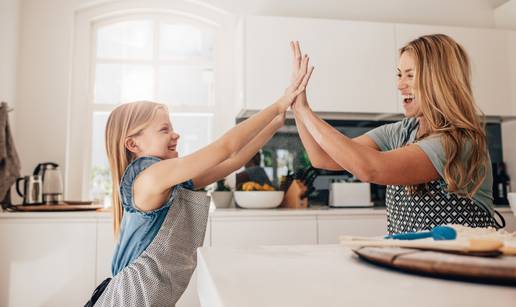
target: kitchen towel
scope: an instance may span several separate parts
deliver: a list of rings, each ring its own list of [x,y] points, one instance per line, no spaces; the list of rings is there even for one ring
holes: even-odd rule
[[[16,178],[20,176],[20,162],[14,144],[10,129],[8,117],[8,103],[2,102],[0,106],[0,201],[8,198],[6,194],[9,192],[11,186],[16,180]]]

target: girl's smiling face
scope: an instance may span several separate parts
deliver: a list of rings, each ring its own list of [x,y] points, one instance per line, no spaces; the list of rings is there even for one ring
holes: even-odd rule
[[[403,101],[404,115],[407,117],[415,117],[420,115],[420,108],[419,101],[416,100],[415,93],[416,88],[415,77],[416,73],[415,68],[415,60],[411,53],[407,52],[403,52],[400,57],[397,72],[398,81],[397,82],[397,87],[400,92]]]
[[[126,142],[126,147],[138,157],[145,156],[154,156],[163,159],[178,158],[177,146],[180,135],[174,131],[167,111],[160,109],[148,125],[137,135],[129,138]]]

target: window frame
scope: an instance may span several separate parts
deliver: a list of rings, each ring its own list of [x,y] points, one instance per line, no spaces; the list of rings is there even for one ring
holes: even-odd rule
[[[225,98],[233,96],[235,75],[225,79],[221,77],[232,71],[233,67],[227,68],[228,64],[233,62],[234,42],[236,36],[235,19],[226,12],[211,6],[187,1],[179,1],[174,3],[164,0],[157,0],[150,3],[146,1],[131,1],[124,3],[101,4],[80,8],[76,14],[70,92],[70,100],[67,133],[65,179],[65,193],[68,199],[89,199],[91,183],[92,157],[92,124],[94,112],[109,112],[117,105],[111,104],[97,104],[93,102],[96,60],[96,35],[98,27],[126,20],[132,20],[144,17],[152,17],[156,26],[156,21],[171,23],[182,21],[197,27],[214,29],[215,35],[213,61],[213,86],[210,92],[212,104],[191,106],[183,105],[173,105],[170,110],[174,113],[191,113],[212,114],[213,121],[210,133],[213,138],[225,129],[219,124],[230,116],[234,118],[236,114],[224,114],[224,107],[233,107]],[[159,26],[154,33],[154,45],[159,39]],[[155,47],[154,53],[160,52]]]

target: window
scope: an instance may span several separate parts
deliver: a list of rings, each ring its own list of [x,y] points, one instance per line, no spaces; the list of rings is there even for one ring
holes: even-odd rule
[[[161,14],[152,15],[134,15],[95,23],[93,29],[92,60],[91,115],[91,139],[90,198],[108,205],[111,198],[111,182],[108,164],[104,146],[104,130],[110,111],[120,104],[138,100],[150,100],[166,104],[172,112],[171,117],[174,128],[181,136],[178,149],[180,155],[186,155],[208,144],[212,137],[213,118],[215,109],[213,96],[215,29],[196,20]]]

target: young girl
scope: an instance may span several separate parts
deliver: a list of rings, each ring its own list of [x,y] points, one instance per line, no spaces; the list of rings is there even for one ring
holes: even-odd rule
[[[281,98],[270,106],[237,125],[211,144],[185,157],[179,157],[176,150],[180,135],[174,131],[167,108],[161,104],[143,101],[124,104],[113,110],[108,120],[105,134],[106,146],[113,183],[114,229],[119,238],[113,258],[112,267],[113,279],[104,281],[96,290],[89,304],[99,306],[170,306],[175,304],[187,286],[195,265],[195,249],[201,245],[204,237],[209,201],[206,197],[190,191],[210,184],[226,176],[243,166],[283,124],[285,113],[297,95],[303,91],[309,79],[312,69],[308,69],[308,57],[304,56],[301,68]]]

